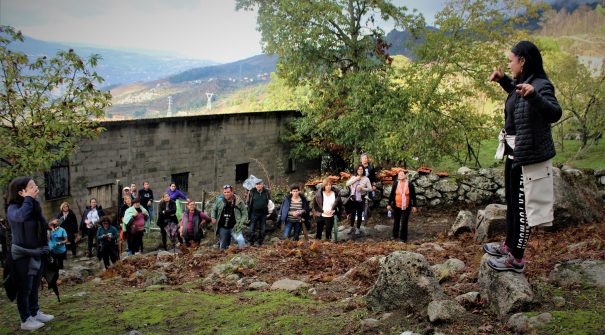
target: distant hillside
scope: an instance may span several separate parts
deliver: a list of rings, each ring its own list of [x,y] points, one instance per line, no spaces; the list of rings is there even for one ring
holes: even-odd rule
[[[239,80],[250,79],[256,79],[269,74],[275,70],[277,61],[277,55],[270,56],[261,54],[235,62],[224,64],[192,69],[169,77],[168,80],[172,83],[176,84],[188,81],[215,79]]]
[[[23,43],[13,43],[10,49],[16,51],[23,52],[30,56],[54,55],[57,51],[62,50],[74,49],[80,56],[87,57],[92,54],[100,54],[102,58],[96,70],[105,80],[104,87],[109,87],[145,81],[150,81],[166,77],[193,68],[197,68],[216,64],[216,62],[205,60],[186,59],[166,54],[159,54],[153,55],[140,52],[126,51],[118,49],[108,49],[88,47],[51,42],[42,41],[25,36]]]

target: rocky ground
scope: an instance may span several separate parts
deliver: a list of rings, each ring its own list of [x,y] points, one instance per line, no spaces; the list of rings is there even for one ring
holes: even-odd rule
[[[605,334],[605,223],[596,223],[549,231],[533,230],[526,255],[529,260],[525,275],[533,293],[533,300],[514,310],[501,315],[487,303],[478,281],[483,253],[472,232],[448,238],[447,233],[459,211],[420,211],[411,218],[409,244],[390,240],[390,220],[381,212],[365,221],[364,235],[350,240],[347,225],[341,225],[339,243],[311,240],[295,242],[279,240],[275,231],[264,246],[222,251],[215,248],[214,236],[210,233],[199,247],[157,252],[157,235],[145,240],[149,253],[124,258],[108,271],[101,271],[98,261],[83,258],[68,261],[68,270],[62,273],[60,286],[64,299],[59,304],[50,293],[43,293],[42,306],[57,314],[57,322],[42,329],[48,334],[139,333],[146,334],[188,333],[229,334],[403,334],[510,334],[515,333],[556,334]],[[376,308],[376,304],[366,297],[381,276],[385,276],[384,257],[393,253],[421,256],[430,268],[427,278],[436,282],[444,301],[457,301],[453,317],[436,317],[424,307]],[[15,306],[1,297],[0,334],[12,334],[17,328]],[[407,300],[414,301],[413,293]]]

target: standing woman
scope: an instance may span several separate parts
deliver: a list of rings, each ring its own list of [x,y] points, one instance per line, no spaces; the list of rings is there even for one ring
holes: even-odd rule
[[[44,326],[46,322],[53,320],[54,316],[43,313],[39,308],[38,299],[38,292],[43,270],[42,256],[49,253],[49,248],[47,244],[47,223],[42,214],[40,205],[37,199],[39,190],[34,180],[28,177],[17,177],[9,184],[7,218],[11,228],[12,236],[11,255],[14,261],[14,271],[16,276],[17,290],[17,305],[21,321],[21,330],[34,330]]]
[[[505,75],[500,68],[490,75],[489,79],[498,83],[508,94],[505,106],[505,124],[500,136],[500,144],[495,157],[500,160],[506,154],[505,173],[505,196],[507,204],[507,234],[505,243],[490,243],[483,246],[484,252],[500,258],[488,260],[488,265],[498,271],[513,271],[521,273],[525,268],[524,252],[529,238],[531,226],[550,225],[554,218],[553,208],[554,198],[552,159],[556,153],[551,131],[551,123],[558,121],[563,113],[555,96],[555,89],[544,71],[542,58],[539,49],[530,41],[520,41],[508,54],[508,66],[513,79]]]
[[[82,219],[80,224],[80,228],[82,232],[82,236],[86,235],[88,243],[87,247],[88,253],[88,257],[92,257],[92,253],[95,237],[96,239],[96,232],[99,226],[100,218],[104,216],[104,213],[101,206],[97,206],[97,201],[94,197],[89,200],[89,206],[87,206],[82,216]]]
[[[166,192],[165,192],[159,204],[157,224],[160,228],[163,249],[167,251],[167,232],[171,231],[173,235],[177,228],[175,227],[177,224],[176,209],[176,205],[174,201],[170,199],[170,195]],[[173,240],[173,245],[177,241]],[[173,237],[171,235],[171,240]]]
[[[387,209],[388,211],[394,210],[394,223],[392,235],[392,239],[400,239],[401,242],[407,242],[408,236],[408,223],[410,214],[412,211],[416,214],[417,210],[416,204],[417,204],[415,188],[413,184],[407,179],[405,171],[401,170],[398,174],[397,180],[393,184],[389,198]]]
[[[372,186],[369,178],[364,175],[365,171],[364,165],[359,164],[356,170],[356,175],[349,179],[346,184],[350,189],[350,197],[348,203],[350,210],[350,221],[351,229],[350,233],[352,234],[356,233],[355,226],[355,220],[357,217],[357,230],[360,232],[359,230],[361,226],[363,213],[365,206],[365,199],[366,193],[372,191]]]
[[[138,198],[132,200],[133,204],[132,207],[128,208],[125,213],[124,222],[129,235],[129,254],[131,255],[139,252],[143,253],[143,238],[145,230],[145,227],[148,223],[149,215],[146,209],[140,205],[140,199]]]
[[[59,221],[61,227],[66,230],[68,241],[67,247],[71,252],[73,257],[76,257],[77,250],[78,234],[78,228],[77,217],[71,209],[69,203],[63,202],[60,207],[60,211],[56,217]]]
[[[189,201],[187,204],[187,211],[183,213],[181,218],[179,231],[181,237],[186,245],[190,246],[192,241],[198,245],[203,237],[203,224],[211,222],[211,218],[205,213],[198,210],[194,201]]]
[[[298,183],[295,183],[290,186],[290,194],[285,197],[280,210],[280,223],[285,225],[283,237],[288,240],[290,232],[294,227],[294,234],[292,239],[295,241],[299,241],[299,237],[302,227],[302,220],[309,220],[309,208],[307,199],[300,193],[300,187]]]
[[[313,214],[316,218],[317,224],[316,240],[321,240],[324,227],[326,231],[326,240],[331,240],[331,236],[335,221],[336,216],[337,216],[342,204],[342,201],[339,195],[339,191],[332,188],[332,183],[329,178],[325,178],[322,184],[322,188],[317,191],[314,202]]]

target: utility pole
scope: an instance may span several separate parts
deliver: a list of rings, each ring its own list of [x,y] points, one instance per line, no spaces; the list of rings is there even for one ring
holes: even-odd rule
[[[171,111],[172,103],[172,96],[169,96],[168,99],[168,108],[167,115],[165,116],[170,117],[172,114],[172,109]]]
[[[214,95],[214,93],[212,93],[206,92],[207,100],[207,110],[211,110],[211,106],[212,98]]]

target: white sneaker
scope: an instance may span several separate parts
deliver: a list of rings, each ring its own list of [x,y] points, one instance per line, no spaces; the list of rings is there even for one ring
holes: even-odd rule
[[[21,323],[21,330],[22,330],[32,331],[38,329],[44,326],[45,324],[36,320],[34,317],[30,316],[26,321]]]
[[[37,314],[34,317],[37,321],[45,323],[52,321],[54,318],[54,316],[49,314],[46,314],[39,310],[38,310]]]

